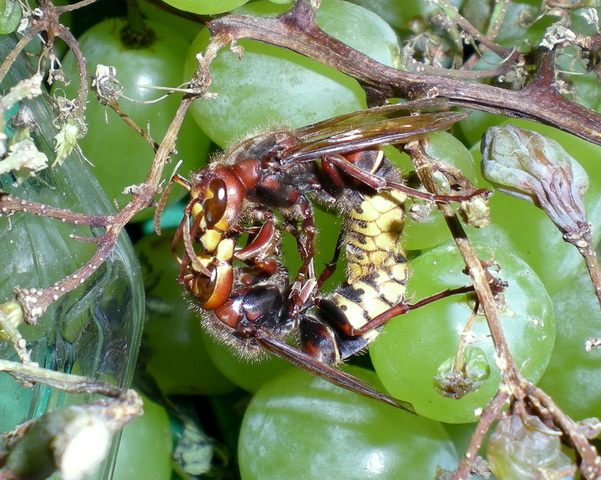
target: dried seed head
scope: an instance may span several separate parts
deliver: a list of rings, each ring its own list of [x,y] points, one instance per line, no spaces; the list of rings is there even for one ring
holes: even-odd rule
[[[490,210],[487,199],[477,195],[468,201],[461,202],[460,209],[460,213],[462,217],[467,223],[475,228],[482,228],[487,227],[490,223]]]

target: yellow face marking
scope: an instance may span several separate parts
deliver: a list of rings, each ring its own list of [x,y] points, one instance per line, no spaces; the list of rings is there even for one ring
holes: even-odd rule
[[[215,252],[218,248],[221,242],[222,238],[222,232],[212,229],[207,229],[204,233],[201,238],[201,242],[204,248],[209,252]]]
[[[192,208],[191,211],[191,215],[195,217],[196,217],[202,214],[203,211],[202,204],[198,203],[195,203]]]
[[[214,258],[210,255],[202,254],[197,254],[196,258],[197,258],[198,262],[204,267],[208,269],[211,264]],[[199,271],[193,266],[192,264],[192,268],[196,271]]]
[[[229,226],[229,224],[228,220],[224,217],[222,219],[213,226],[213,228],[218,229],[222,231],[227,231]]]
[[[225,239],[219,243],[215,257],[218,260],[226,262],[231,262],[234,254],[235,242],[231,239]]]

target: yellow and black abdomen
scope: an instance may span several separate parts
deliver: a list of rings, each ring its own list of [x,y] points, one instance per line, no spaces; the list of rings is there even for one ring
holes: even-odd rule
[[[408,275],[407,262],[401,242],[401,237],[404,220],[404,203],[407,195],[397,190],[380,192],[371,196],[364,196],[363,201],[349,212],[345,227],[347,270],[347,282],[332,293],[331,299],[344,313],[353,328],[360,328],[372,319],[404,300]],[[364,335],[371,341],[378,334],[375,330]]]
[[[347,262],[346,282],[331,293],[326,302],[321,303],[322,309],[328,310],[328,316],[333,323],[337,324],[337,330],[340,337],[340,361],[362,349],[378,335],[377,329],[372,330],[359,337],[347,336],[344,332],[362,327],[374,318],[400,303],[404,301],[408,276],[408,266],[401,240],[405,217],[404,206],[406,199],[406,194],[397,190],[375,191],[366,189],[362,191],[356,190],[348,193],[337,207],[342,211],[345,217],[344,232],[345,254]],[[376,173],[399,182],[400,173],[384,158]]]

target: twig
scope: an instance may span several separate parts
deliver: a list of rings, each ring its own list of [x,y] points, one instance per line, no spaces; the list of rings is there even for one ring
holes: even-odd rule
[[[100,214],[96,215],[84,214],[75,213],[65,209],[53,207],[48,205],[21,199],[7,193],[0,192],[0,214],[4,215],[8,215],[19,212],[25,213],[57,219],[77,225],[78,224],[86,225],[92,227],[107,227],[113,224],[115,215]]]
[[[467,449],[457,469],[452,476],[453,480],[466,480],[470,478],[471,469],[477,457],[482,441],[496,419],[498,414],[509,399],[509,395],[507,391],[501,389],[497,393],[485,408],[481,416],[477,426],[471,438]]]
[[[31,364],[26,365],[21,363],[0,359],[0,372],[8,373],[20,382],[31,383],[39,383],[70,393],[82,393],[99,394],[110,397],[118,397],[124,392],[121,388],[102,382],[97,381],[86,377],[59,372],[47,369]]]
[[[440,202],[438,207],[446,221],[466,265],[480,303],[486,317],[498,360],[501,369],[502,381],[511,384],[511,380],[519,377],[519,373],[510,353],[504,335],[492,290],[486,273],[481,262],[469,240],[461,224],[457,218],[451,206]],[[430,157],[425,153],[424,145],[417,142],[406,144],[405,149],[411,156],[418,176],[421,182],[428,191],[438,195],[444,193],[437,185],[428,168]]]
[[[447,0],[435,0],[436,2],[446,15],[472,37],[502,58],[507,57],[512,53],[511,50],[494,43],[491,38],[483,34],[479,31],[464,17],[460,15],[456,7],[447,2]]]
[[[567,435],[570,441],[574,446],[581,459],[581,472],[585,479],[595,480],[601,478],[601,459],[595,447],[590,444],[582,429],[575,422],[562,412],[549,395],[537,387],[531,386],[528,392],[530,398],[538,400],[544,408],[546,408],[553,419],[558,425]]]
[[[381,92],[383,96],[409,98],[444,96],[450,98],[450,104],[518,118],[525,118],[556,127],[597,144],[601,144],[601,116],[595,112],[564,98],[551,86],[554,78],[547,76],[553,65],[554,51],[547,51],[541,55],[540,70],[535,79],[543,78],[516,92],[488,85],[468,82],[443,75],[435,76],[401,71],[381,64],[326,34],[313,22],[287,13],[271,19],[228,14],[205,22],[214,37],[231,41],[243,38],[252,39],[289,49],[330,66]]]

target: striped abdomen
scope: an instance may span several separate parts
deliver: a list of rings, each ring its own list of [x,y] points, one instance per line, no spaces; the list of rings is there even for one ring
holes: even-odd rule
[[[408,275],[408,267],[401,241],[401,236],[405,220],[404,206],[406,194],[397,190],[389,190],[378,192],[363,192],[355,191],[346,197],[345,205],[341,207],[346,217],[344,228],[346,257],[347,261],[347,280],[328,297],[340,310],[354,329],[360,328],[371,320],[404,300]],[[341,347],[341,360],[351,355],[365,346],[377,336],[378,330],[372,330],[363,335],[362,339],[355,339],[345,348]],[[384,157],[374,173],[399,182],[399,173]]]

